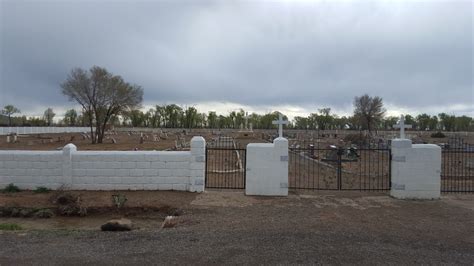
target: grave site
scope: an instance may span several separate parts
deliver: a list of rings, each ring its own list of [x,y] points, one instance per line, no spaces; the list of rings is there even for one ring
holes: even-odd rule
[[[13,174],[0,195],[0,225],[11,229],[0,229],[0,263],[9,264],[21,257],[25,263],[47,263],[53,255],[60,264],[79,260],[94,263],[144,263],[149,260],[173,261],[178,255],[176,245],[188,247],[179,263],[265,263],[300,263],[314,257],[314,248],[295,252],[294,245],[316,247],[318,263],[383,263],[382,257],[392,254],[391,262],[409,263],[423,256],[423,262],[431,263],[438,262],[468,264],[473,261],[472,244],[474,213],[474,200],[471,194],[451,193],[473,191],[471,136],[449,136],[443,139],[432,138],[423,132],[391,132],[317,131],[283,130],[284,121],[281,117],[275,121],[279,130],[251,130],[246,127],[236,130],[158,130],[118,129],[108,132],[104,144],[91,144],[87,133],[70,133],[10,135],[1,142],[2,174]],[[440,151],[439,185],[433,188],[432,181],[426,181],[426,191],[415,190],[401,169],[416,169],[417,165],[405,167],[401,154],[410,155],[412,142],[437,144],[420,144]],[[362,250],[355,251],[350,243],[352,234],[362,230],[367,237],[357,240]],[[25,177],[29,170],[21,170],[22,165],[38,168],[39,176]],[[47,168],[57,166],[63,177],[49,177]],[[30,256],[23,250],[7,256],[19,248],[18,236],[24,239],[21,243],[27,246]],[[421,251],[417,245],[420,233],[429,237]],[[53,153],[62,156],[62,163],[47,162]],[[259,243],[263,239],[272,244],[258,244],[250,251],[247,243]],[[117,241],[129,241],[134,247],[116,246]],[[54,244],[62,247],[44,256],[43,249],[52,249]],[[146,257],[132,258],[136,252],[148,252]],[[107,246],[94,252],[85,246]],[[39,182],[23,185],[20,181],[26,179]],[[430,166],[431,154],[421,167]],[[47,183],[59,179],[71,183]],[[108,235],[101,231],[122,231]],[[398,133],[405,138],[391,139]],[[216,239],[227,240],[216,245]],[[331,246],[340,247],[336,253]],[[72,256],[67,249],[76,250]],[[103,251],[112,256],[103,257]],[[452,222],[457,226],[444,226]],[[419,201],[402,200],[414,198]],[[444,234],[454,238],[445,239]]]

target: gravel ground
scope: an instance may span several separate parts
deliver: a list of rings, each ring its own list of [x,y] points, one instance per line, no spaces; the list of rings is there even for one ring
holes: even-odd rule
[[[97,230],[29,230],[13,232],[0,232],[0,265],[37,264],[141,264],[145,263],[162,264],[386,264],[439,264],[474,265],[474,195],[446,195],[440,201],[402,201],[389,198],[386,194],[337,192],[326,193],[320,192],[291,195],[287,198],[246,197],[240,192],[210,191],[199,195],[184,207],[184,215],[180,217],[181,222],[177,227],[168,229],[148,228],[123,233],[101,232]]]

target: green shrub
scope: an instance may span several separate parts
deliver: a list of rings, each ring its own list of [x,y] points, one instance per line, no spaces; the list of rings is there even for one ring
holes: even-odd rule
[[[113,194],[112,197],[114,205],[118,208],[122,208],[127,200],[127,199],[126,195],[120,194]]]
[[[10,183],[10,184],[6,186],[3,190],[3,192],[13,193],[22,191],[16,186],[12,183]]]
[[[51,190],[48,188],[40,186],[41,187],[38,187],[32,192],[37,193],[49,193]]]
[[[439,131],[435,133],[433,133],[431,134],[431,138],[445,138],[446,136],[445,134]]]
[[[19,225],[11,223],[0,223],[0,230],[7,230],[11,231],[16,230],[22,230],[23,228]]]

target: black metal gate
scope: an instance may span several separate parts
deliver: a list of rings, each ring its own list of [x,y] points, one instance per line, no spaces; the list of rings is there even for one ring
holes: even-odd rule
[[[454,138],[449,140],[447,144],[443,147],[442,152],[441,182],[441,192],[474,192],[474,145],[465,143],[461,138]]]
[[[289,188],[300,189],[333,190],[389,190],[391,185],[391,171],[390,148],[363,149],[345,148],[319,148],[310,147],[306,148],[289,148]]]
[[[246,162],[246,149],[233,147],[207,147],[206,150],[205,188],[237,189],[245,189]]]

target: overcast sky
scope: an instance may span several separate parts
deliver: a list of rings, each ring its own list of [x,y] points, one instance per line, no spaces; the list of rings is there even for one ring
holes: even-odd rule
[[[12,104],[20,108],[24,114],[40,115],[47,106],[53,107],[58,113],[73,106],[60,92],[59,86],[73,67],[89,68],[94,65],[106,67],[110,72],[123,76],[126,81],[140,85],[144,88],[144,106],[174,102],[184,106],[195,106],[202,111],[228,112],[243,106],[248,111],[266,112],[278,109],[292,116],[306,114],[327,106],[341,114],[351,114],[353,97],[366,93],[382,97],[390,114],[426,112],[433,114],[444,112],[474,116],[473,59],[473,5],[471,1],[278,1],[140,1],[42,1],[0,0],[0,105]]]

